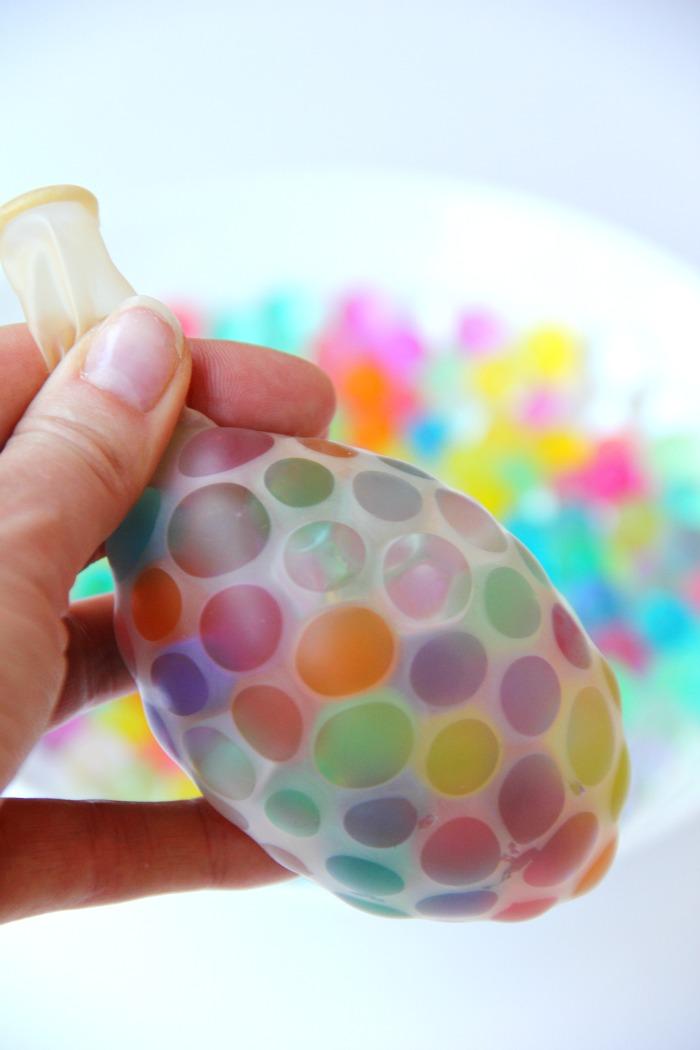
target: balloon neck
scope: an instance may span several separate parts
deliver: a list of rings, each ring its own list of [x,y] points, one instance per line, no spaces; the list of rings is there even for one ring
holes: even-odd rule
[[[80,187],[56,186],[33,191],[9,202],[0,208],[0,261],[20,301],[28,325],[51,371],[82,335],[102,320],[126,299],[134,295],[134,290],[117,269],[109,256],[100,232],[98,205],[93,195]]]

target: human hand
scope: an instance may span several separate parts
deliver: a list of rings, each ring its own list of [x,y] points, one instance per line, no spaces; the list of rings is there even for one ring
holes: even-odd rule
[[[73,348],[48,379],[40,353],[23,325],[0,328],[0,787],[5,788],[40,735],[90,705],[130,692],[135,685],[119,654],[112,627],[112,595],[69,604],[69,591],[78,572],[95,557],[146,485],[164,451],[185,401],[218,423],[310,436],[322,432],[331,418],[335,400],[329,380],[313,365],[272,350],[225,342],[192,340],[190,346],[152,309],[126,304]],[[214,887],[251,887],[292,877],[245,834],[225,820],[203,799],[156,804],[7,798],[0,801],[0,922],[53,910],[114,902],[151,894]]]

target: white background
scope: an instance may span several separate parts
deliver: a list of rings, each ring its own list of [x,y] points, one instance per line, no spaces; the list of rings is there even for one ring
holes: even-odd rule
[[[411,2],[322,2],[73,3],[0,0],[0,200],[48,182],[81,182],[123,211],[132,185],[181,182],[294,166],[359,166],[457,176],[534,191],[617,221],[700,264],[700,4],[691,0]],[[237,1046],[348,1050],[443,1048],[585,1050],[693,1050],[700,1042],[698,888],[700,884],[700,832],[695,822],[643,853],[623,857],[595,894],[520,927],[377,922],[302,884],[245,895],[191,895],[18,923],[0,931],[0,1046],[5,1050]]]
[[[0,199],[48,182],[73,181],[89,185],[104,201],[126,184],[238,173],[243,170],[284,165],[373,165],[464,176],[542,193],[624,223],[700,262],[700,134],[700,5],[696,0],[331,0],[128,0],[86,3],[82,0],[0,0],[0,158]]]

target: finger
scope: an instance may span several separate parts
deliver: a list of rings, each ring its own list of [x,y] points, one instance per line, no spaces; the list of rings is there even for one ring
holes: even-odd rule
[[[18,324],[0,328],[0,375],[2,383],[2,395],[0,399],[0,449],[1,449],[28,405],[47,377],[46,365],[38,348],[25,325]]]
[[[126,301],[118,311],[76,345],[51,375],[26,411],[0,456],[0,624],[0,698],[0,783],[7,781],[47,725],[65,676],[66,628],[61,622],[74,578],[104,538],[116,528],[147,483],[161,457],[184,404],[190,376],[189,353],[176,321],[156,301],[137,298]]]
[[[137,297],[125,302],[115,313],[78,343],[50,376],[17,425],[0,458],[0,504],[4,509],[0,530],[0,550],[62,611],[71,582],[107,535],[116,528],[147,483],[163,453],[184,404],[191,371],[189,352],[174,317],[152,300]]]
[[[113,903],[155,894],[211,888],[245,889],[292,878],[292,873],[276,864],[260,846],[220,815],[203,798],[173,803],[78,802],[9,798],[0,807],[0,838],[3,860],[0,870],[0,921],[8,921],[55,910]]]
[[[50,718],[50,728],[59,725],[71,718],[83,709],[130,693],[137,687],[119,652],[113,628],[114,602],[112,595],[108,594],[72,603],[64,621],[68,630],[67,671],[61,694]]]
[[[307,436],[320,434],[328,425],[335,410],[335,394],[330,380],[317,366],[300,358],[265,347],[211,340],[194,341],[193,369],[188,404],[207,415],[220,425],[247,427],[284,434]]]
[[[335,408],[335,397],[332,385],[325,373],[308,361],[269,348],[225,341],[190,340],[193,368],[188,403],[221,425],[248,427],[295,435],[317,435],[327,428]],[[4,444],[23,413],[47,378],[46,367],[38,348],[25,325],[15,325],[0,328],[0,374],[2,378],[3,396],[0,405],[0,449]]]
[[[206,340],[190,340],[193,367],[188,403],[222,426],[240,426],[293,435],[325,435],[335,410],[335,392],[330,379],[315,365],[302,359],[264,347],[230,342]],[[91,556],[88,563],[105,556],[103,543]]]

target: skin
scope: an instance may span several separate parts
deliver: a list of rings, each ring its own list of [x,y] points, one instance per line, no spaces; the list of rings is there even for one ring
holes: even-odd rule
[[[88,383],[80,373],[90,335],[74,348],[48,378],[43,359],[24,325],[0,327],[0,788],[6,787],[43,733],[89,706],[131,692],[135,685],[119,655],[112,627],[112,596],[103,596],[69,604],[69,591],[79,570],[102,553],[103,544],[146,485],[165,448],[185,401],[219,423],[305,436],[325,433],[335,407],[331,382],[314,365],[269,349],[222,341],[191,340],[162,399],[146,414]],[[152,894],[208,888],[249,888],[294,877],[278,865],[249,837],[218,815],[202,798],[174,803],[133,803],[6,798],[0,801],[0,921],[9,921],[53,910],[117,902]]]

